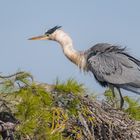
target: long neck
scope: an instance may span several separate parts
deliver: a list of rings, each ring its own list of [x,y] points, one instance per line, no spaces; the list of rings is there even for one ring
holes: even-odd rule
[[[84,53],[82,53],[74,49],[73,45],[72,40],[66,33],[61,30],[58,31],[60,32],[56,34],[55,39],[58,43],[59,42],[62,48],[65,55],[68,59],[79,67],[79,68],[84,70],[86,66],[85,62],[86,62],[84,55]]]

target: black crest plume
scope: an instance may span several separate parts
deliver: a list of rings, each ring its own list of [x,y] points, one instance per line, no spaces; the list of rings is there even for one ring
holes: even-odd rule
[[[60,26],[56,26],[50,29],[46,32],[44,33],[47,34],[51,34],[57,30],[58,29],[62,27]]]

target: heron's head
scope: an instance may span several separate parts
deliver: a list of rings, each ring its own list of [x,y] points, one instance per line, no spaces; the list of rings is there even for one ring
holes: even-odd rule
[[[46,31],[44,35],[37,36],[29,38],[29,40],[56,40],[57,35],[61,34],[62,31],[60,30],[61,26],[56,26],[52,28],[47,31]]]

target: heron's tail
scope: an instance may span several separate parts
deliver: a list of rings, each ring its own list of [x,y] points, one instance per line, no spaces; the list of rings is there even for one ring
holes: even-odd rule
[[[122,88],[129,91],[133,92],[139,95],[140,95],[140,87],[135,87],[127,85],[125,87],[125,85],[120,88]]]

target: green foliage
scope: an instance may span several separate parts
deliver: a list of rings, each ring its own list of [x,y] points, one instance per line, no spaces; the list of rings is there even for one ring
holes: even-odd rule
[[[106,90],[104,94],[105,96],[106,101],[111,104],[112,104],[115,97],[113,95],[111,90],[109,89],[110,90]]]
[[[104,94],[105,98],[105,99],[109,105],[110,104],[112,107],[117,108],[121,107],[120,106],[120,99],[117,98],[119,97],[113,96],[112,90],[111,92],[111,89],[107,89],[109,90],[106,90]]]
[[[49,127],[48,123],[52,118],[51,114],[50,109],[52,102],[52,97],[49,93],[48,95],[45,90],[40,87],[36,86],[32,86],[18,91],[16,96],[19,98],[20,102],[16,107],[17,108],[16,117],[17,118],[22,122],[18,129],[20,134],[28,135],[31,137],[35,136],[35,137],[38,137],[39,133],[40,134],[44,136],[47,135],[47,130]]]
[[[80,106],[80,100],[77,96],[83,94],[85,90],[82,85],[73,80],[68,80],[67,82],[62,84],[57,82],[56,86],[54,88],[54,92],[50,93],[46,92],[44,88],[40,86],[33,84],[25,88],[21,88],[20,90],[16,92],[16,96],[19,100],[19,104],[17,105],[16,106],[16,110],[15,114],[17,119],[19,119],[21,123],[22,124],[18,126],[17,133],[17,138],[18,136],[27,137],[27,136],[33,139],[42,139],[46,140],[46,138],[51,140],[55,139],[54,140],[58,139],[63,140],[64,137],[62,133],[66,128],[67,120],[68,122],[69,117],[75,116],[75,118],[78,113],[78,110]],[[77,130],[75,129],[80,129],[80,127],[76,126],[75,126],[73,130],[73,132],[76,136],[74,137],[80,137],[76,134]],[[74,93],[75,95],[72,94]]]
[[[33,80],[33,78],[31,74],[26,72],[18,72],[16,73],[11,75],[5,76],[1,76],[0,74],[0,92],[5,93],[13,93],[15,91],[19,90],[21,87],[26,86],[31,84]]]
[[[60,105],[58,106],[65,107],[67,109],[68,113],[68,114],[73,115],[71,114],[76,115],[78,112],[80,103],[80,99],[77,97],[84,94],[85,93],[85,89],[83,85],[78,83],[73,79],[70,79],[68,80],[67,81],[62,83],[58,80],[56,82],[55,90],[57,91],[57,95],[55,92],[55,101]]]
[[[89,98],[85,96],[86,91],[83,85],[78,83],[74,79],[69,79],[68,81],[61,83],[58,79],[52,91],[48,92],[43,86],[36,84],[32,82],[32,77],[29,73],[19,73],[14,75],[14,78],[10,76],[11,77],[2,77],[2,92],[5,93],[9,92],[6,97],[4,97],[5,101],[6,101],[13,106],[7,106],[12,109],[12,113],[16,115],[15,116],[20,122],[16,129],[15,136],[17,140],[23,139],[38,140],[82,140],[83,136],[86,136],[89,140],[91,134],[89,128],[97,125],[95,123],[97,116],[95,117],[96,112],[93,108],[94,106],[89,102]],[[127,104],[127,108],[123,109],[132,117],[140,121],[140,106],[138,102],[131,99],[125,96],[125,103]],[[105,92],[105,99],[111,106],[115,106],[117,103],[110,90]]]
[[[78,84],[77,81],[74,80],[74,79],[71,79],[67,80],[67,82],[61,83],[60,83],[58,79],[56,82],[56,87],[55,87],[57,91],[61,92],[70,93],[71,92],[75,94],[79,93],[83,93],[85,91],[85,87],[84,89],[83,84]]]
[[[125,96],[124,99],[126,103],[127,107],[128,106],[125,110],[126,112],[130,114],[131,117],[137,120],[140,120],[140,104],[139,99],[137,100],[135,100],[127,96]]]
[[[133,119],[140,120],[140,103],[139,99],[137,100],[135,100],[127,96],[125,96],[124,99],[125,103],[124,101],[124,106],[123,110],[129,114]],[[104,96],[105,94],[105,98],[108,103],[112,106],[116,107],[119,106],[118,101],[120,100],[116,100],[116,97],[114,97],[111,90],[106,90]]]

